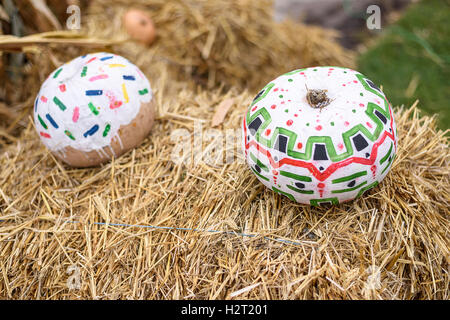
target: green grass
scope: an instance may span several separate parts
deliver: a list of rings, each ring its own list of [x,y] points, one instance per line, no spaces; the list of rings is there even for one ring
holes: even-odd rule
[[[400,20],[385,29],[375,45],[359,57],[358,64],[358,70],[367,76],[377,84],[383,86],[383,90],[393,105],[401,105],[410,106],[415,100],[419,99],[419,107],[429,114],[439,114],[439,126],[443,129],[450,128],[450,1],[436,0],[423,0],[408,8]]]

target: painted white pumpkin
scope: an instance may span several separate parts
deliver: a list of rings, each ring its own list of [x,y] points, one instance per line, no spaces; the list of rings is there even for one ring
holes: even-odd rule
[[[152,92],[149,81],[136,66],[123,57],[109,53],[96,53],[79,57],[63,65],[52,73],[43,84],[35,101],[34,112],[35,127],[43,142],[52,153],[65,162],[73,166],[83,167],[96,165],[110,160],[112,156],[119,156],[128,150],[138,145],[148,134],[152,126],[154,118],[154,109]]]
[[[338,67],[312,67],[287,73],[270,82],[256,96],[244,117],[243,126],[243,141],[246,160],[252,171],[265,186],[300,203],[315,205],[326,203],[337,204],[354,199],[381,182],[391,168],[397,148],[395,123],[391,107],[383,92],[361,73],[350,69]],[[322,95],[321,100],[314,97],[314,93]]]

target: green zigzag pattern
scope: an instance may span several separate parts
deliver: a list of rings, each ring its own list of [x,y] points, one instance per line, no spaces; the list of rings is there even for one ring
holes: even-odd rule
[[[320,143],[325,144],[330,159],[334,162],[339,162],[353,155],[354,151],[350,138],[359,132],[361,133],[373,142],[377,140],[383,131],[384,125],[380,119],[373,113],[376,109],[387,118],[389,122],[391,119],[389,109],[389,105],[385,98],[378,92],[369,86],[364,80],[365,76],[361,74],[355,75],[366,90],[375,94],[384,101],[384,109],[373,103],[369,103],[365,112],[376,124],[376,128],[373,134],[365,127],[360,123],[342,134],[346,151],[341,154],[337,154],[336,150],[333,144],[331,137],[327,136],[312,136],[308,138],[306,145],[306,151],[302,153],[294,150],[295,145],[297,138],[297,134],[287,129],[278,127],[274,131],[271,139],[266,139],[260,135],[268,126],[272,120],[269,113],[265,108],[261,108],[250,117],[250,107],[247,113],[246,122],[248,126],[251,122],[261,114],[265,121],[261,125],[256,133],[256,140],[261,144],[268,148],[272,148],[278,135],[281,134],[288,136],[289,140],[287,147],[287,153],[290,157],[301,160],[310,160],[312,156],[312,148],[315,143]],[[252,106],[267,96],[270,91],[274,87],[274,83],[270,83],[264,87],[264,93],[254,101],[251,106]],[[302,71],[303,69],[299,69],[285,75],[290,75]]]

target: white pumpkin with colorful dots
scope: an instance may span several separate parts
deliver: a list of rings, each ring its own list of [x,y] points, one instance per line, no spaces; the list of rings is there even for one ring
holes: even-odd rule
[[[95,53],[79,57],[63,65],[52,73],[43,84],[36,99],[34,109],[34,117],[36,129],[47,148],[59,158],[70,165],[80,167],[94,166],[109,160],[114,156],[118,157],[125,152],[141,143],[148,134],[153,124],[155,111],[151,86],[148,80],[136,66],[123,57],[109,53]]]
[[[270,82],[258,94],[248,109],[243,121],[243,141],[246,160],[252,171],[263,184],[274,191],[300,203],[318,205],[326,203],[337,204],[357,198],[367,190],[378,185],[388,173],[394,160],[397,148],[395,121],[390,104],[382,91],[361,73],[350,69],[337,67],[313,67],[293,71],[285,74]]]

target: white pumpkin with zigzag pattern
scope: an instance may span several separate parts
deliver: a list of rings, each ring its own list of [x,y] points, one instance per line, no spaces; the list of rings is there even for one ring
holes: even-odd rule
[[[337,204],[354,199],[381,182],[392,166],[397,147],[395,122],[390,104],[382,91],[361,73],[350,69],[337,67],[313,67],[289,72],[268,83],[258,94],[248,109],[243,121],[243,141],[246,160],[251,169],[260,181],[269,188],[300,203],[315,205],[326,203]]]

